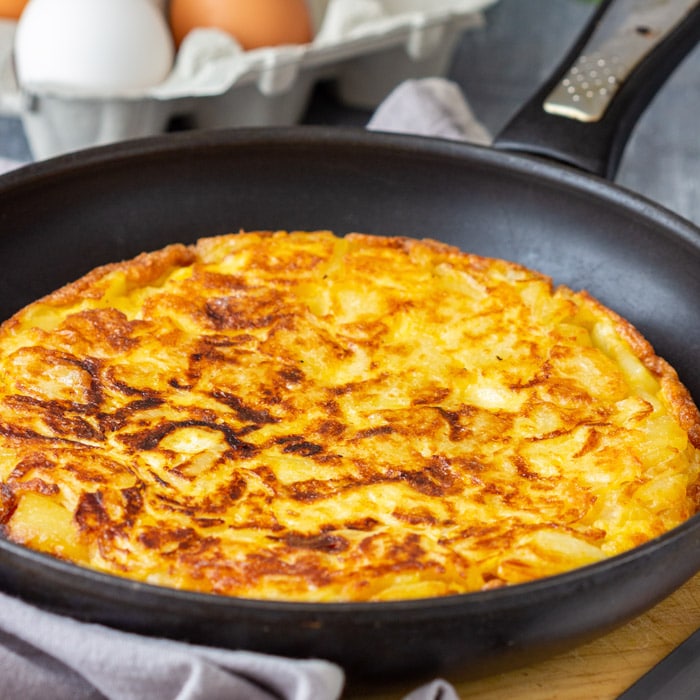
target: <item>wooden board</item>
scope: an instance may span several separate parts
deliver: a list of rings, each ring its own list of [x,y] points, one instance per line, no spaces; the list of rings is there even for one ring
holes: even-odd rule
[[[700,626],[700,573],[682,588],[651,610],[604,637],[537,664],[479,680],[454,684],[460,698],[478,698],[482,700],[502,700],[506,698],[521,700],[613,700],[682,642]],[[412,686],[368,689],[347,693],[346,698],[369,700],[398,700],[416,687]]]

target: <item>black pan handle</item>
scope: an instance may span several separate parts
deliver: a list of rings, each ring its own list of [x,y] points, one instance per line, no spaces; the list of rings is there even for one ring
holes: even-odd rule
[[[682,59],[700,40],[700,0],[608,0],[600,6],[573,48],[551,77],[511,120],[497,137],[494,144],[496,148],[544,156],[611,179],[615,176],[624,148],[637,120],[651,99]]]

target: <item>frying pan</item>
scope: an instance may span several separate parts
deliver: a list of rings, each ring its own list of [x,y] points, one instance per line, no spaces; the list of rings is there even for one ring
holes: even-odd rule
[[[33,299],[101,264],[165,245],[241,229],[332,229],[340,234],[355,230],[386,235],[432,236],[479,254],[512,259],[551,275],[555,282],[586,289],[636,324],[678,372],[696,398],[700,396],[700,231],[687,221],[580,168],[611,176],[631,126],[663,74],[667,75],[700,35],[700,5],[695,1],[681,24],[659,43],[652,57],[643,59],[602,118],[589,124],[542,112],[542,98],[568,69],[569,59],[532,103],[526,106],[491,149],[444,141],[320,128],[188,132],[84,151],[32,166],[0,178],[0,316],[5,317]],[[166,589],[91,572],[0,539],[0,588],[49,610],[131,631],[213,645],[294,656],[318,656],[339,662],[353,679],[403,678],[441,673],[478,674],[532,660],[602,634],[655,604],[700,570],[700,516],[695,516],[678,528],[627,553],[569,573],[508,588],[447,597],[397,602],[318,604],[253,601]],[[616,5],[604,5],[573,52],[581,50]]]

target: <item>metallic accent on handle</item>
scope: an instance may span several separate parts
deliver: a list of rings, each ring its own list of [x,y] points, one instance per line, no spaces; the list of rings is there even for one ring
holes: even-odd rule
[[[700,0],[622,0],[610,10],[591,36],[578,59],[546,99],[542,108],[548,113],[584,122],[598,122],[604,115],[613,97],[638,64],[699,4]]]

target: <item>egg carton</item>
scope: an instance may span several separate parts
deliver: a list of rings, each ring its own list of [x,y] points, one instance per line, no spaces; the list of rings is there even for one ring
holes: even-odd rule
[[[447,72],[455,44],[464,30],[483,25],[483,10],[497,0],[309,0],[316,32],[313,41],[305,45],[275,47],[245,51],[228,35],[216,29],[195,29],[181,44],[171,73],[162,84],[134,93],[92,95],[56,86],[18,87],[12,64],[13,23],[3,22],[0,28],[0,112],[20,116],[33,157],[38,160],[92,146],[162,133],[173,128],[211,128],[291,125],[302,119],[316,83],[331,80],[340,101],[347,106],[373,110],[399,83],[412,78],[442,76]]]

